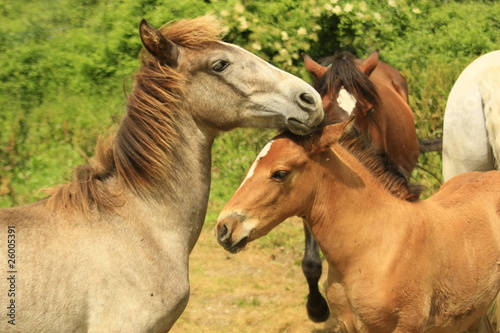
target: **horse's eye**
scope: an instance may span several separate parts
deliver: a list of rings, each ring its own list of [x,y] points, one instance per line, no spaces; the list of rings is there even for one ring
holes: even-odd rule
[[[283,170],[279,170],[275,172],[271,175],[271,177],[272,179],[278,181],[284,181],[282,180],[286,179],[290,172],[288,171]]]
[[[219,73],[222,72],[229,66],[230,62],[225,60],[217,60],[212,66],[212,70]]]

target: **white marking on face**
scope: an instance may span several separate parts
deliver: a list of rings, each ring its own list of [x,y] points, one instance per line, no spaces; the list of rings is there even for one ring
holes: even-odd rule
[[[262,150],[258,155],[248,172],[245,178],[241,184],[239,188],[241,188],[246,181],[253,176],[255,169],[258,164],[263,157],[266,156],[272,146],[273,140],[270,140],[265,146]]]
[[[259,222],[257,219],[253,218],[247,218],[242,224],[243,231],[241,234],[242,237],[241,238],[248,236],[251,232],[253,230],[258,226]]]
[[[349,93],[346,89],[342,88],[339,91],[337,100],[337,104],[350,115],[354,109],[356,105],[357,101],[353,95]]]

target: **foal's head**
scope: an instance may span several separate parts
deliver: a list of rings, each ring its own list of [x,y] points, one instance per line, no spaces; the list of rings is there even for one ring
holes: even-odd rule
[[[323,119],[323,112],[320,96],[312,87],[302,80],[273,66],[242,48],[232,44],[222,42],[219,37],[221,29],[211,17],[203,17],[193,20],[179,22],[158,31],[143,21],[140,25],[140,33],[143,44],[146,50],[145,62],[156,63],[161,70],[146,75],[156,75],[159,81],[176,79],[182,92],[178,98],[176,107],[186,110],[193,115],[198,124],[206,128],[218,131],[231,129],[237,127],[256,127],[286,129],[298,134],[307,134]]]
[[[344,124],[330,125],[323,132],[323,136],[316,135],[312,137],[299,137],[286,132],[276,137],[267,144],[258,156],[251,167],[245,179],[219,216],[216,229],[217,239],[222,246],[231,252],[235,253],[242,249],[247,243],[266,234],[278,224],[289,217],[306,215],[315,198],[315,192],[325,173],[323,169],[330,161],[331,153],[329,146],[332,141],[336,141],[340,135]]]
[[[247,243],[266,234],[281,222],[290,217],[297,216],[309,218],[325,212],[320,208],[324,206],[330,216],[323,216],[328,219],[333,217],[335,209],[345,209],[336,205],[338,196],[346,196],[346,188],[356,193],[371,183],[382,190],[386,190],[394,196],[403,200],[412,201],[418,200],[420,187],[410,184],[403,171],[384,154],[374,149],[368,139],[356,126],[352,117],[342,123],[326,126],[321,133],[308,138],[298,137],[289,133],[281,134],[269,142],[256,159],[242,184],[224,208],[217,221],[216,234],[219,243],[229,251],[235,253],[242,249]]]

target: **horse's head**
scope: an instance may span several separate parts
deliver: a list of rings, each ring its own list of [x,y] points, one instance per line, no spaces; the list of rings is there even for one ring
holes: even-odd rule
[[[336,159],[330,148],[342,134],[345,124],[341,123],[325,127],[320,134],[308,138],[295,136],[288,133],[277,136],[267,144],[255,160],[242,184],[224,208],[217,221],[215,233],[219,243],[227,250],[233,253],[240,251],[249,242],[266,234],[285,219],[294,216],[307,216],[317,197],[317,191],[328,175],[327,171],[332,169]]]
[[[204,17],[182,23],[182,21],[159,31],[150,26],[143,20],[140,25],[140,33],[143,44],[147,52],[144,59],[162,70],[149,74],[158,76],[158,85],[162,85],[162,81],[178,80],[181,106],[193,115],[200,125],[207,129],[216,131],[227,130],[237,127],[253,127],[287,129],[296,134],[307,134],[323,119],[323,110],[320,96],[311,86],[302,80],[271,65],[260,58],[235,45],[222,42],[218,36],[221,31],[211,18]]]
[[[355,116],[351,116],[343,122],[326,126],[310,137],[300,137],[287,133],[281,134],[269,142],[257,157],[243,182],[219,215],[216,225],[216,236],[220,244],[229,251],[235,253],[241,250],[249,242],[266,234],[285,219],[294,216],[304,217],[310,223],[310,227],[327,219],[328,223],[332,223],[331,219],[342,213],[343,207],[353,201],[367,202],[372,195],[369,189],[385,187],[385,191],[402,200],[415,201],[419,199],[421,187],[410,183],[403,169],[389,158],[386,153],[380,152],[372,145],[367,135],[356,125]]]
[[[380,61],[376,50],[366,59],[359,59],[348,53],[340,53],[325,60],[331,65],[327,67],[322,66],[307,56],[304,56],[306,67],[315,78],[314,86],[322,97],[325,113],[323,124],[334,123],[342,121],[350,115],[355,115],[356,126],[364,133],[368,135],[374,147],[388,154],[391,159],[402,167],[409,175],[415,166],[418,157],[419,149],[412,112],[408,104],[408,91],[406,81],[402,75],[394,68]]]
[[[346,52],[339,53],[333,57],[327,58],[328,67],[323,66],[312,59],[309,55],[303,54],[306,68],[311,73],[315,80],[313,85],[322,97],[324,109],[327,116],[326,121],[335,123],[343,121],[352,114],[358,114],[358,122],[361,118],[360,115],[366,116],[370,112],[378,105],[378,96],[375,87],[369,77],[379,63],[378,51],[371,54],[366,60],[358,59],[351,54]]]

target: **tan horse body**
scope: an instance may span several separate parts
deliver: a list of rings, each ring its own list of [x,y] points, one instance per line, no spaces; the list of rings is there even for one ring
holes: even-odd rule
[[[217,133],[237,127],[256,127],[287,128],[299,134],[306,134],[323,119],[320,96],[305,82],[276,68],[237,46],[221,42],[218,36],[221,30],[213,19],[205,17],[193,20],[178,22],[159,32],[142,21],[140,32],[147,52],[143,52],[142,66],[135,78],[134,87],[128,101],[127,112],[117,133],[98,147],[95,158],[87,165],[78,167],[71,182],[50,190],[51,196],[34,204],[0,210],[1,236],[8,230],[15,230],[15,258],[11,268],[13,278],[11,282],[4,277],[0,280],[1,300],[5,301],[4,292],[14,287],[13,293],[2,305],[4,314],[8,302],[15,302],[14,321],[8,324],[9,317],[3,317],[0,327],[1,332],[167,332],[185,308],[189,298],[188,257],[201,231],[206,211],[210,184],[211,146]],[[8,263],[7,250],[1,250],[0,255],[2,265]]]
[[[233,253],[240,251],[249,242],[264,235],[288,217],[300,216],[305,218],[329,265],[326,287],[327,299],[331,310],[342,323],[342,332],[493,332],[485,315],[500,288],[500,172],[470,173],[459,176],[447,182],[437,194],[425,200],[418,200],[419,189],[409,184],[399,169],[383,155],[376,154],[363,134],[350,122],[325,127],[321,136],[305,139],[285,134],[274,139],[255,162],[251,173],[220,214],[215,231],[220,244]]]

